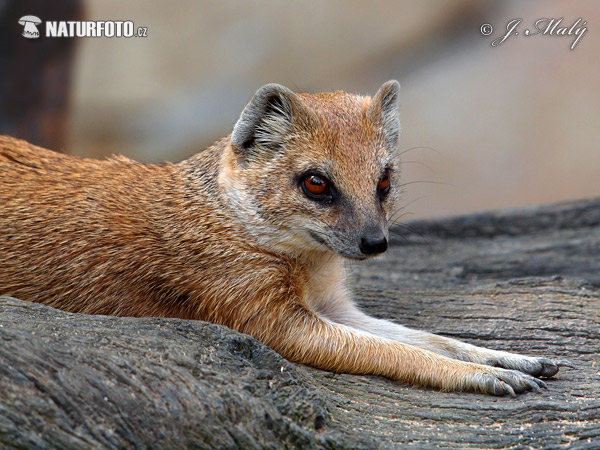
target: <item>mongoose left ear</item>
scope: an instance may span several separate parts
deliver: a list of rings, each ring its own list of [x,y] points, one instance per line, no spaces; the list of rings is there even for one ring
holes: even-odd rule
[[[248,161],[258,156],[269,157],[275,152],[282,149],[293,129],[294,124],[310,125],[313,120],[317,120],[312,112],[305,106],[300,98],[288,88],[277,84],[267,84],[258,90],[245,108],[234,127],[231,139],[231,143],[235,151],[243,160]]]
[[[390,80],[383,84],[377,92],[372,98],[367,113],[368,118],[374,123],[380,125],[386,142],[389,146],[393,148],[397,146],[400,133],[400,125],[398,103],[400,86],[397,80]]]

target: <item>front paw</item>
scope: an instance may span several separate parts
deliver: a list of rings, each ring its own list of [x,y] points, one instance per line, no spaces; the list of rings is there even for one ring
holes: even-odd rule
[[[553,376],[558,372],[560,367],[576,368],[573,364],[566,360],[554,360],[543,358],[528,357],[520,355],[502,352],[502,353],[491,358],[484,360],[482,364],[509,369],[513,369],[537,377],[543,377],[548,378]]]
[[[546,385],[543,381],[516,370],[508,370],[500,368],[492,368],[481,366],[481,370],[471,374],[467,382],[467,390],[472,390],[478,392],[500,396],[507,395],[515,396],[526,391],[532,391],[541,392],[541,389],[547,389]]]

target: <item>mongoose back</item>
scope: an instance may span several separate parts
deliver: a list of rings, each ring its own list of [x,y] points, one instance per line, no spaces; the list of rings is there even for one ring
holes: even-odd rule
[[[571,363],[489,350],[371,317],[358,310],[347,291],[343,259],[363,260],[386,251],[389,220],[399,192],[397,151],[400,128],[398,106],[399,84],[389,80],[372,98],[344,93],[296,94],[281,85],[270,84],[259,89],[244,109],[231,134],[204,151],[178,164],[147,165],[120,156],[102,161],[63,155],[8,137],[0,137],[0,293],[74,312],[123,316],[153,316],[203,320],[227,326],[257,338],[289,360],[337,372],[382,375],[398,381],[450,390],[468,390],[500,395],[536,390],[546,386],[537,376],[548,377]]]

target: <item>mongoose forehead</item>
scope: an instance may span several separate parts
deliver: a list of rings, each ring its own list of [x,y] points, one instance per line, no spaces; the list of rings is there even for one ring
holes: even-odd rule
[[[374,182],[380,177],[384,168],[395,166],[395,147],[386,145],[381,128],[381,124],[370,120],[367,113],[372,99],[339,91],[334,93],[326,93],[313,95],[305,94],[298,95],[318,117],[322,127],[318,132],[312,131],[311,141],[313,145],[306,145],[307,156],[328,166],[331,176],[342,189],[357,199],[366,193],[373,191]]]

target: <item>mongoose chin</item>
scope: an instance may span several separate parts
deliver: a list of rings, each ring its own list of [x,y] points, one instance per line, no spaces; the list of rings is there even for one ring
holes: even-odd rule
[[[227,326],[257,338],[289,360],[336,372],[380,375],[404,382],[450,390],[466,390],[501,395],[541,389],[546,385],[536,376],[549,377],[571,363],[486,349],[371,317],[358,310],[347,291],[343,259],[366,259],[387,250],[388,225],[400,192],[397,152],[400,127],[398,108],[399,84],[389,80],[372,98],[344,93],[296,94],[281,85],[269,84],[259,89],[243,110],[230,135],[192,157],[177,164],[147,165],[118,156],[102,161],[63,155],[8,137],[0,137],[0,293],[74,312],[126,316],[153,316],[203,320]]]

